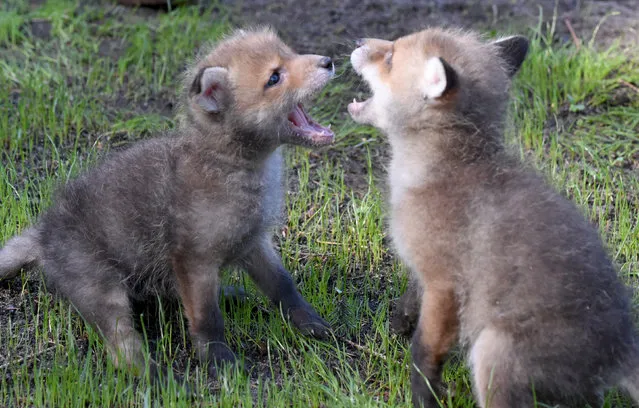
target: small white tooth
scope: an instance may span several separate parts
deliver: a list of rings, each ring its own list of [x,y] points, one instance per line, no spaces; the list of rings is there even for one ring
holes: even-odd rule
[[[328,127],[329,131],[331,128],[332,124],[329,124]]]
[[[356,99],[354,97],[353,102],[353,103],[357,103]]]

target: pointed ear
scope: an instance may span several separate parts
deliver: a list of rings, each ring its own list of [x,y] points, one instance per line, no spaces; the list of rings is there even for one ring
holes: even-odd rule
[[[520,36],[512,36],[495,41],[493,44],[498,46],[500,56],[506,61],[508,74],[512,77],[516,74],[524,61],[528,51],[529,45],[527,38]]]
[[[228,100],[228,72],[225,68],[219,67],[210,67],[204,69],[197,75],[191,88],[192,97],[196,102],[205,112],[212,113],[218,113],[226,107]]]
[[[421,86],[422,93],[425,99],[436,99],[440,97],[450,90],[457,86],[457,74],[453,69],[446,61],[439,57],[432,57],[426,61]]]

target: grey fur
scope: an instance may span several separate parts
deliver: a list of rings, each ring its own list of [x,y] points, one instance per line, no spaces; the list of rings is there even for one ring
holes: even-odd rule
[[[303,333],[323,338],[329,331],[328,325],[300,295],[270,241],[273,230],[283,219],[283,163],[280,145],[284,142],[308,145],[308,140],[299,138],[288,122],[287,115],[293,105],[304,99],[289,94],[299,91],[285,82],[275,95],[262,87],[271,73],[252,72],[269,58],[280,59],[283,64],[299,58],[305,60],[304,75],[318,77],[305,95],[310,96],[333,75],[325,68],[313,65],[319,56],[299,56],[291,51],[270,30],[254,30],[228,37],[189,70],[186,77],[182,121],[175,131],[138,143],[123,151],[111,154],[96,167],[82,174],[59,189],[50,208],[42,214],[36,225],[10,240],[0,252],[0,278],[10,278],[23,267],[33,263],[41,264],[51,286],[70,301],[86,321],[101,330],[116,361],[139,369],[143,362],[140,335],[135,331],[131,314],[131,301],[157,295],[180,298],[189,322],[189,329],[201,360],[210,362],[210,374],[215,375],[218,364],[236,360],[224,338],[224,324],[218,303],[219,270],[230,265],[244,265],[258,285]],[[201,72],[209,67],[222,67],[229,77],[217,84],[212,94],[200,88]],[[196,98],[219,97],[221,110],[212,114],[200,109]],[[255,120],[254,109],[270,112],[268,122]],[[239,60],[253,57],[254,67]],[[297,86],[309,86],[301,81]]]

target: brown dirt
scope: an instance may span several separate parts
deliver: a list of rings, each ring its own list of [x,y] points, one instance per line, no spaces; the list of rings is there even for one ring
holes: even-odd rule
[[[521,27],[531,27],[539,21],[541,11],[544,20],[549,21],[554,14],[555,4],[557,19],[556,30],[560,40],[571,41],[567,20],[579,37],[590,39],[596,27],[607,14],[619,13],[606,18],[598,31],[597,38],[599,44],[607,44],[617,37],[628,46],[638,43],[639,37],[639,2],[632,0],[602,1],[558,0],[437,0],[431,1],[409,0],[384,1],[378,0],[327,0],[316,2],[293,0],[274,2],[266,0],[222,0],[223,4],[233,9],[232,21],[237,24],[271,24],[280,32],[284,40],[294,45],[299,52],[318,52],[335,55],[345,54],[355,38],[370,36],[392,39],[432,25],[471,27],[486,30],[505,30],[515,33]]]

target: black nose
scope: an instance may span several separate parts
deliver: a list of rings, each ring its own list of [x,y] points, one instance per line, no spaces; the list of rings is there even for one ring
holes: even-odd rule
[[[333,67],[333,62],[331,58],[329,57],[323,57],[319,62],[319,66],[322,68],[331,70],[335,69]]]

